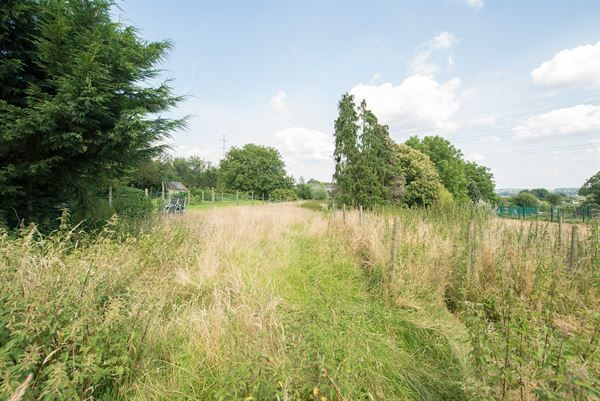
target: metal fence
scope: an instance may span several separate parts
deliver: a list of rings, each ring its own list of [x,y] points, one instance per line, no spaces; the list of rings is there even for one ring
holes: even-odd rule
[[[499,206],[496,209],[496,214],[500,217],[525,219],[526,218],[539,218],[546,219],[551,222],[558,222],[560,218],[563,221],[569,221],[574,222],[579,221],[584,223],[600,217],[600,206],[596,204],[592,204],[579,207],[559,207],[551,206],[549,210],[541,210],[535,207]]]

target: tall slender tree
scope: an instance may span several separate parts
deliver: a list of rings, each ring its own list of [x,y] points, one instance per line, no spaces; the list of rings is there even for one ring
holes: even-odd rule
[[[363,100],[359,109],[359,116],[361,124],[360,143],[360,155],[358,168],[360,181],[357,186],[356,198],[358,203],[366,206],[370,206],[390,200],[391,194],[389,186],[395,164],[392,161],[395,153],[393,143],[390,138],[387,126],[379,124],[376,117],[367,107],[366,101]]]
[[[357,184],[357,165],[359,157],[358,140],[358,116],[353,96],[347,93],[342,96],[338,105],[339,115],[334,124],[335,130],[334,134],[335,140],[334,158],[335,164],[334,180],[335,182],[335,197],[337,201],[341,203],[352,204]]]

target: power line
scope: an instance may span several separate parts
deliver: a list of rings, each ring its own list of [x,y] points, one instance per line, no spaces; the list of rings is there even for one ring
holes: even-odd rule
[[[574,150],[588,148],[590,147],[590,144],[576,144],[578,145],[565,146],[561,146],[545,148],[535,148],[521,149],[510,151],[501,152],[487,153],[481,155],[488,156],[502,156],[525,155],[539,153],[543,153],[559,151],[570,150]]]
[[[521,116],[532,112],[535,111],[538,113],[548,112],[554,110],[555,108],[546,109],[545,107],[561,104],[565,105],[561,108],[568,107],[573,107],[563,103],[577,102],[576,103],[595,101],[597,103],[600,99],[599,95],[590,95],[582,97],[575,97],[567,99],[561,99],[557,101],[550,102],[526,104],[516,108],[504,109],[500,109],[500,111],[509,111],[509,112],[494,116],[498,119],[503,119],[509,117]],[[409,134],[418,131],[438,130],[443,129],[443,126],[437,125],[424,125],[397,129],[393,132],[400,134],[405,133]],[[469,120],[466,120],[462,123],[466,123],[470,120],[474,120],[478,117],[488,117],[492,114],[497,113],[498,109],[493,112],[473,114],[469,118]],[[540,110],[534,110],[541,107],[543,108]]]

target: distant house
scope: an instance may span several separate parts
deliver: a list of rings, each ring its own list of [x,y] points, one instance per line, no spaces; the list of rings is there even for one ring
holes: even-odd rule
[[[188,190],[186,186],[182,183],[177,181],[170,181],[168,184],[168,190],[170,193],[175,192],[188,192]]]
[[[325,187],[329,193],[333,193],[335,189],[335,184],[333,183],[323,183]]]

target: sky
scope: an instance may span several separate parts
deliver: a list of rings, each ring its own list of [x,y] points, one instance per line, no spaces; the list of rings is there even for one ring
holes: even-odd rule
[[[187,130],[174,133],[169,143],[175,156],[196,155],[218,164],[225,148],[254,143],[278,148],[291,176],[331,181],[333,170],[333,127],[341,94],[348,92],[365,101],[381,122],[388,125],[393,139],[401,143],[411,136],[441,135],[461,149],[466,159],[488,166],[494,175],[497,188],[578,187],[600,169],[600,1],[502,1],[480,0],[444,1],[243,1],[131,0],[119,2],[113,17],[128,25],[134,25],[146,40],[170,40],[174,46],[161,66],[175,93],[187,97],[166,116],[189,116]]]

